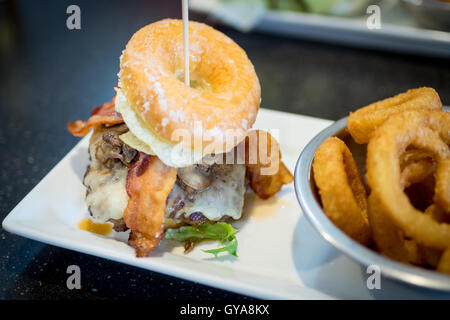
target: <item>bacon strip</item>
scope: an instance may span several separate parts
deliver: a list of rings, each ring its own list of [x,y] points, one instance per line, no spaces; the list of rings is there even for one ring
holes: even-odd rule
[[[127,226],[131,231],[128,243],[136,248],[136,256],[141,257],[146,256],[151,250],[157,246],[163,234],[163,223],[166,204],[166,200],[175,183],[177,174],[177,169],[165,165],[158,157],[149,155],[141,152],[137,161],[133,163],[128,173],[126,187],[129,198],[128,204],[124,213],[124,220]]]
[[[101,106],[97,107],[92,111],[91,116],[86,122],[79,120],[75,121],[75,123],[69,121],[68,126],[68,131],[73,135],[79,137],[84,137],[91,129],[101,125],[105,125],[109,126],[125,122],[119,113],[115,111],[115,95],[110,102],[106,102]]]

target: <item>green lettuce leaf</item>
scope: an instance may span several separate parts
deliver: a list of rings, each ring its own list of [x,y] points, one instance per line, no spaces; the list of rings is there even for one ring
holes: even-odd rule
[[[237,240],[234,235],[238,230],[232,227],[230,224],[223,222],[211,223],[207,222],[197,226],[185,226],[175,229],[167,229],[165,233],[165,238],[182,242],[189,241],[197,242],[204,239],[217,240],[226,245],[222,248],[203,251],[214,254],[216,257],[221,252],[227,252],[237,257],[236,251],[237,249]]]
[[[212,223],[207,222],[197,226],[183,226],[179,228],[175,229],[168,229],[165,233],[165,238],[178,241],[185,241],[189,239],[207,239],[218,240],[222,241],[229,238],[233,234],[238,231],[229,224],[224,222]]]
[[[227,252],[232,255],[236,257],[237,257],[237,239],[234,234],[227,239],[222,242],[226,245],[224,247],[216,249],[204,250],[202,251],[213,254],[216,257],[218,257],[218,254],[222,252]]]

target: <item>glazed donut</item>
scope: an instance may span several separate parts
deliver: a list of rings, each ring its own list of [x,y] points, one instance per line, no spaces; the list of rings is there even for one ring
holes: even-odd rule
[[[192,141],[184,141],[186,149],[201,152],[208,146],[208,153],[219,153],[228,151],[242,140],[255,121],[260,102],[260,85],[253,66],[243,49],[224,34],[202,23],[189,22],[189,37],[191,86],[186,86],[183,81],[184,75],[183,33],[181,20],[165,19],[146,26],[136,32],[128,43],[121,58],[119,77],[119,87],[138,119],[142,127],[172,146],[180,142],[180,137],[176,130],[182,129],[190,134]],[[132,126],[124,115],[125,121],[133,133],[141,140],[151,145],[140,132]],[[228,130],[233,130],[235,143],[227,146],[225,142]],[[202,135],[201,144],[192,143]]]

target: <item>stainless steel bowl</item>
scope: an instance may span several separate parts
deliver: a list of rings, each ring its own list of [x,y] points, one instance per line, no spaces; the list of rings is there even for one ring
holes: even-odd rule
[[[418,267],[412,266],[397,262],[387,258],[368,248],[361,245],[346,235],[331,222],[324,213],[320,205],[315,185],[312,174],[312,163],[316,149],[327,138],[331,136],[338,136],[344,140],[351,141],[346,130],[346,122],[347,118],[343,118],[322,131],[309,142],[302,152],[297,162],[294,176],[295,178],[294,182],[297,198],[304,213],[308,219],[321,235],[329,242],[339,250],[353,259],[365,266],[374,265],[378,266],[384,276],[414,285],[439,290],[450,291],[450,276],[444,274]],[[365,146],[353,144],[348,146],[354,154],[357,163],[364,163],[365,153]]]
[[[437,0],[402,0],[401,2],[404,7],[408,10],[418,23],[425,27],[442,30],[450,30],[450,2],[446,2]]]

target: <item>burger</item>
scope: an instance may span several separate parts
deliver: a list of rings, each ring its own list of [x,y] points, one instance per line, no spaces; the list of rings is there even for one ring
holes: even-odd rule
[[[147,256],[163,238],[183,242],[186,250],[191,250],[197,242],[207,239],[222,241],[223,247],[206,251],[216,255],[223,251],[235,255],[237,247],[236,229],[228,222],[241,219],[246,193],[250,190],[265,199],[277,193],[283,185],[293,181],[292,175],[282,162],[278,143],[268,132],[250,129],[256,118],[260,102],[260,85],[253,66],[242,48],[224,34],[204,24],[189,22],[190,49],[189,53],[191,81],[189,85],[184,84],[182,24],[181,20],[165,19],[146,26],[135,33],[120,56],[120,69],[113,99],[94,109],[87,121],[68,122],[68,130],[75,136],[85,136],[93,129],[89,144],[90,163],[83,179],[90,219],[98,223],[112,223],[115,231],[122,232],[130,231],[128,243],[135,248],[137,257]]]

